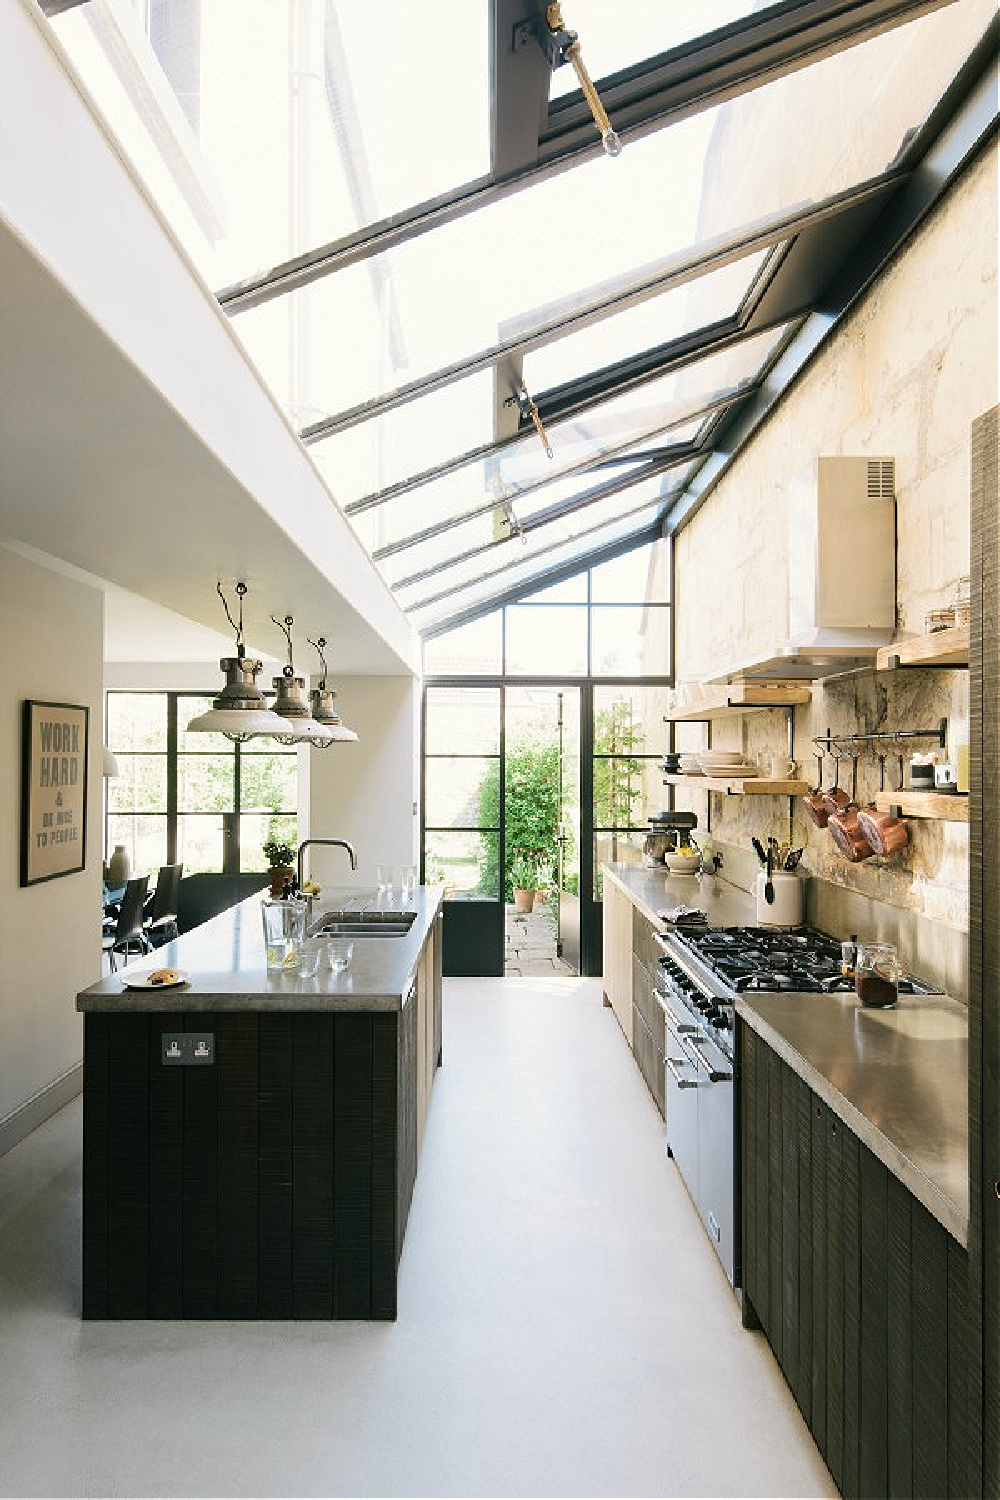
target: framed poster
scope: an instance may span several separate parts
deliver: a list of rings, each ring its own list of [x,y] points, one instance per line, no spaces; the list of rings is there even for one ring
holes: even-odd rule
[[[82,870],[85,866],[89,707],[25,700],[23,707],[22,774],[21,886],[26,886]]]

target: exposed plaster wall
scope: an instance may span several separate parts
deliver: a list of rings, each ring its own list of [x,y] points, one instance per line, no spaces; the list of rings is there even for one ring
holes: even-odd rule
[[[0,876],[0,1150],[7,1148],[79,1088],[78,1070],[82,1056],[82,1028],[75,1007],[75,993],[101,977],[101,859],[103,594],[31,563],[0,546],[0,639],[3,643],[3,671],[0,680],[0,805],[3,809]],[[89,706],[90,712],[86,869],[25,888],[19,885],[22,703],[27,698]]]
[[[787,556],[785,504],[789,483],[820,454],[894,454],[897,480],[897,620],[901,634],[921,633],[927,610],[949,602],[956,584],[969,568],[969,436],[972,419],[997,401],[997,152],[995,144],[971,166],[893,266],[884,274],[778,406],[676,542],[677,681],[700,680],[781,643]],[[746,848],[750,835],[788,837],[805,846],[804,867],[828,882],[963,930],[968,924],[968,828],[956,823],[911,821],[911,848],[893,860],[851,866],[836,854],[830,836],[809,822],[786,798],[726,798],[712,794],[710,812],[713,835]],[[968,674],[956,670],[915,673],[862,674],[814,686],[812,705],[794,714],[795,750],[809,779],[816,778],[812,734],[929,726],[946,715],[954,738],[968,729]],[[713,745],[736,745],[752,756],[759,748],[785,746],[784,714],[771,713],[713,725]],[[879,768],[872,759],[859,766],[858,794],[867,799],[878,786]],[[683,792],[677,802],[690,802],[707,822],[709,795]],[[701,743],[701,726],[678,726],[678,744]]]

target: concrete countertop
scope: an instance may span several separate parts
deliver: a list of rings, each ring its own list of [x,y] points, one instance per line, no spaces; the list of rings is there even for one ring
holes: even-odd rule
[[[737,1013],[809,1086],[961,1245],[967,1245],[969,1207],[968,1074],[968,1014],[964,1006],[947,996],[901,996],[895,1008],[883,1011],[862,1007],[853,994],[759,994],[737,1000]]]
[[[901,997],[896,1008],[886,1011],[863,1008],[852,994],[759,993],[736,1000],[737,1014],[771,1046],[962,1246],[967,1243],[969,1210],[968,1103],[968,1012],[961,1003],[945,995]],[[662,912],[681,903],[705,909],[710,926],[755,925],[754,898],[720,878],[672,876],[657,867],[604,865],[605,877],[619,886],[653,923],[663,925]]]
[[[443,897],[443,887],[418,887],[404,908],[418,913],[407,935],[395,937],[363,937],[356,939],[350,968],[338,975],[323,966],[314,978],[266,970],[260,895],[255,895],[79,993],[75,1004],[79,1011],[148,1012],[361,1010],[400,1011],[412,985],[420,958]],[[314,899],[310,930],[328,913],[377,905],[374,891],[330,887]],[[130,990],[123,984],[123,975],[134,976],[167,966],[187,975],[187,983],[171,989]]]

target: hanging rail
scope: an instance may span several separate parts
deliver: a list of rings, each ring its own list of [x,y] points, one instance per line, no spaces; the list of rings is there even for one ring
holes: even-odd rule
[[[913,729],[893,731],[833,734],[828,730],[826,735],[812,736],[812,741],[817,747],[824,746],[829,750],[836,747],[861,742],[901,741],[906,739],[925,738],[936,738],[942,748],[946,747],[948,719],[943,717],[936,728],[930,729]]]

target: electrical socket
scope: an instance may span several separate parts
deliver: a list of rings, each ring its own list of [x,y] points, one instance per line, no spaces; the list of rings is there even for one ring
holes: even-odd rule
[[[205,1066],[214,1064],[215,1058],[214,1033],[162,1033],[161,1038],[161,1063],[168,1066]]]

